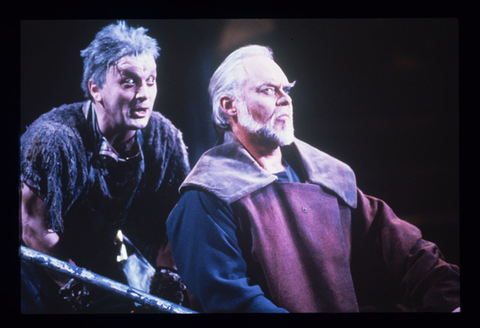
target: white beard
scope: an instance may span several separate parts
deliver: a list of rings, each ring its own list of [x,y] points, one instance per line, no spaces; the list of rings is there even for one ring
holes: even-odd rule
[[[249,132],[257,135],[266,139],[266,141],[272,142],[280,146],[290,145],[294,140],[294,129],[292,120],[286,120],[283,128],[276,128],[275,125],[276,118],[283,114],[284,111],[275,112],[269,121],[264,124],[256,122],[250,114],[247,109],[244,103],[241,103],[238,107],[238,120],[239,124],[245,128]]]

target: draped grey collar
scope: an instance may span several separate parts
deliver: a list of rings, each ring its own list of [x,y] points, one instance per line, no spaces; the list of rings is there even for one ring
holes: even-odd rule
[[[229,204],[277,180],[276,176],[263,169],[249,153],[236,139],[230,136],[220,145],[216,146],[204,153],[183,183],[179,190],[189,187],[195,187],[203,189],[213,194]],[[296,138],[291,146],[296,150],[305,173],[306,183],[316,184],[325,187],[334,193],[353,209],[357,207],[357,193],[355,176],[353,171],[348,165]]]

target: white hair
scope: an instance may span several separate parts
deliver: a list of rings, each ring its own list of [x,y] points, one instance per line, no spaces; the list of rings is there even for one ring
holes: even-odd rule
[[[227,57],[217,69],[210,80],[210,82],[208,90],[210,95],[213,111],[213,121],[214,125],[218,131],[230,130],[230,126],[228,118],[220,106],[220,98],[223,96],[228,96],[234,99],[239,98],[240,87],[244,84],[246,78],[246,74],[243,62],[244,58],[255,56],[264,56],[273,60],[273,52],[268,46],[252,45],[247,45],[236,50]]]

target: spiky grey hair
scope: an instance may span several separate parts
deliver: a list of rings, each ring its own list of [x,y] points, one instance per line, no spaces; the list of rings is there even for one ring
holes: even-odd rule
[[[80,52],[84,60],[84,67],[83,78],[81,86],[87,98],[91,98],[88,88],[88,81],[91,80],[101,88],[104,84],[108,70],[111,66],[116,64],[118,60],[125,56],[136,56],[145,54],[153,56],[154,60],[158,58],[160,49],[155,39],[146,35],[148,29],[141,27],[135,28],[127,26],[126,21],[119,21],[115,24],[110,24],[97,33],[95,39],[91,42],[89,46]]]

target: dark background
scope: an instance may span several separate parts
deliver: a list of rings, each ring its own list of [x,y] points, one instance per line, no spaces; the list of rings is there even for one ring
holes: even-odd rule
[[[459,264],[459,83],[458,20],[453,18],[428,18],[352,19],[192,19],[126,20],[129,25],[147,27],[149,35],[157,39],[162,50],[158,61],[158,93],[155,108],[166,116],[183,132],[193,166],[203,152],[213,146],[217,138],[211,123],[211,110],[207,89],[209,78],[226,55],[240,46],[251,43],[266,44],[273,49],[276,60],[291,81],[298,81],[292,92],[296,136],[350,165],[356,173],[358,186],[363,192],[386,201],[400,217],[420,227],[426,239],[437,243],[449,262]],[[21,103],[20,134],[38,116],[54,107],[85,99],[80,86],[83,68],[80,51],[88,46],[98,30],[116,20],[22,20],[20,24],[20,70]]]

